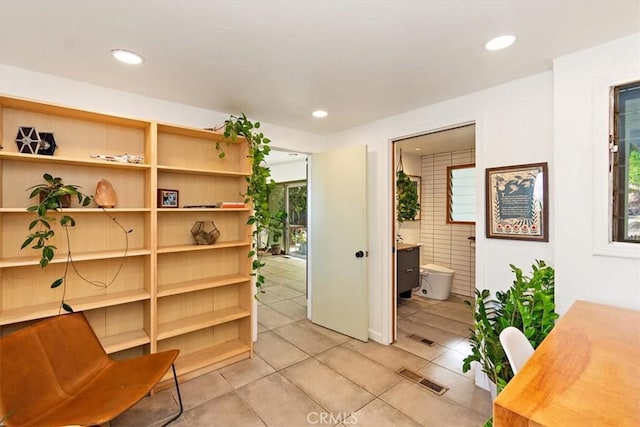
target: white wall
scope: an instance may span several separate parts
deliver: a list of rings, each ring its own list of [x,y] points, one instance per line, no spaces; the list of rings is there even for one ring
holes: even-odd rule
[[[302,181],[307,179],[307,165],[306,160],[302,160],[298,161],[278,164],[270,166],[271,176],[274,181],[278,183],[282,183],[296,181]]]
[[[466,123],[476,122],[476,165],[480,174],[488,167],[540,162],[548,162],[553,169],[552,121],[552,72],[545,72],[489,89],[385,119],[330,136],[330,140],[337,145],[367,144],[369,156],[369,216],[370,338],[387,343],[391,337],[391,264],[393,259],[391,227],[393,203],[391,195],[394,167],[391,161],[391,140]],[[508,264],[512,263],[522,267],[527,271],[535,259],[542,259],[554,264],[554,251],[551,243],[493,239],[484,238],[484,219],[481,214],[476,225],[476,287],[497,290],[507,288],[513,280]],[[477,186],[477,212],[484,212],[484,179],[479,179]],[[550,206],[552,243],[555,235],[553,216],[555,209]],[[553,195],[553,175],[550,188]]]
[[[640,244],[609,244],[608,239],[610,224],[609,209],[608,146],[609,86],[640,79],[640,33],[622,39],[559,58],[554,61],[554,150],[555,165],[552,176],[554,189],[552,203],[555,208],[555,265],[557,272],[556,302],[561,313],[566,311],[574,301],[578,299],[631,308],[640,309]]]
[[[47,102],[101,113],[200,128],[219,127],[228,118],[229,114],[143,96],[108,88],[0,64],[0,94]],[[273,147],[306,152],[316,152],[326,150],[326,139],[322,136],[261,122],[261,129],[271,139]],[[261,119],[250,117],[253,121]],[[236,115],[240,112],[230,112]]]

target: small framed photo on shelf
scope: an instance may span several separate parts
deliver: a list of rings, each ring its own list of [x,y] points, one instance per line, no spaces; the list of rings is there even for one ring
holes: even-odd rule
[[[548,182],[547,163],[538,163],[513,166],[490,168],[486,169],[486,238],[515,239],[548,242],[549,237],[548,226]]]
[[[179,208],[179,194],[178,190],[162,189],[157,189],[157,208]]]

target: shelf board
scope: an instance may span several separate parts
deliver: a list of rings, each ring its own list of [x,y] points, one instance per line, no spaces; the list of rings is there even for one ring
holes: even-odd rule
[[[252,242],[248,241],[230,241],[226,242],[216,243],[212,245],[198,245],[194,244],[186,245],[173,246],[161,247],[157,249],[158,254],[173,253],[195,251],[210,250],[239,247],[250,246]]]
[[[57,212],[64,213],[104,213],[105,210],[108,213],[116,212],[115,213],[121,212],[122,213],[149,212],[152,210],[149,208],[104,208],[104,212],[102,208],[63,208]],[[28,213],[27,208],[0,208],[0,213],[18,213],[22,214],[26,213],[35,215],[35,213],[29,212]]]
[[[60,105],[45,103],[19,98],[4,96],[0,96],[0,105],[5,108],[9,108],[19,110],[74,119],[79,120],[83,120],[121,126],[143,129],[147,129],[151,123],[149,122],[136,119],[117,116],[77,109]]]
[[[10,160],[26,162],[69,165],[78,166],[86,166],[104,168],[139,170],[146,170],[152,167],[148,164],[142,164],[115,162],[111,161],[95,160],[90,158],[86,159],[80,159],[68,157],[27,154],[12,152],[0,152],[0,160]]]
[[[76,262],[118,258],[123,258],[124,250],[118,250],[116,251],[106,251],[79,253],[73,253],[73,261]],[[37,256],[30,256],[28,257],[13,257],[0,259],[0,268],[31,266],[35,266],[39,265],[41,257]],[[151,251],[147,249],[131,249],[127,251],[126,258],[132,257],[149,255]],[[66,254],[54,257],[50,262],[50,264],[55,264],[64,263],[67,261]]]
[[[95,296],[77,298],[65,300],[75,311],[83,311],[140,301],[149,300],[151,295],[144,289],[137,289]],[[10,324],[54,316],[60,313],[60,301],[55,302],[28,306],[19,308],[4,310],[0,312],[0,325]]]
[[[164,285],[158,285],[157,298],[201,290],[238,284],[251,281],[251,276],[247,275],[234,274],[189,281]]]
[[[184,355],[180,355],[176,360],[175,365],[178,376],[218,363],[223,362],[235,356],[251,351],[251,346],[241,340],[234,340],[200,350],[196,352]],[[173,376],[171,372],[168,372],[161,381],[172,380]]]
[[[251,173],[228,171],[197,169],[164,165],[158,165],[157,168],[158,172],[186,174],[207,175],[215,176],[232,177],[247,177]]]
[[[198,128],[183,126],[179,126],[163,123],[158,123],[157,127],[158,129],[158,133],[165,133],[190,137],[214,141],[220,141],[224,140],[224,133]],[[238,137],[238,140],[244,140],[244,137]]]
[[[158,325],[158,341],[176,336],[185,334],[213,326],[229,322],[246,317],[250,317],[251,313],[239,307],[232,307],[224,309],[183,318],[173,321],[162,323]]]
[[[150,343],[150,338],[143,329],[112,335],[99,338],[100,341],[106,353],[110,354]]]
[[[182,213],[187,212],[236,212],[240,211],[243,212],[250,212],[252,208],[246,207],[244,208],[159,208],[157,213],[169,213],[173,212],[174,213],[178,212]]]

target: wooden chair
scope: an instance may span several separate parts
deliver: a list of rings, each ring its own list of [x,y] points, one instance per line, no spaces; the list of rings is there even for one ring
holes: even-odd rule
[[[180,417],[183,407],[174,362],[180,351],[172,350],[116,361],[106,354],[92,328],[83,313],[72,313],[49,318],[0,338],[0,419],[10,413],[4,422],[7,427],[19,426],[23,427],[36,426],[40,427],[73,425],[92,426],[107,423],[134,405],[151,391],[163,377],[170,367],[172,368],[179,401],[179,413],[166,422],[165,426]]]

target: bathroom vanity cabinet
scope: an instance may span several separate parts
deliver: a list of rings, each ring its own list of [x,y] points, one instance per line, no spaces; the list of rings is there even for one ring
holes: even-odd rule
[[[405,244],[398,244],[396,249],[397,259],[397,277],[396,279],[398,295],[405,298],[411,298],[411,290],[419,285],[420,275],[419,265],[420,259],[420,252],[419,245]]]

